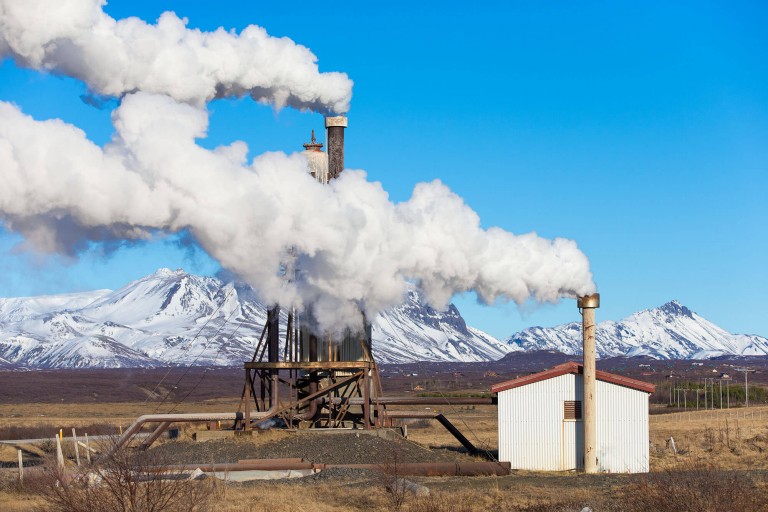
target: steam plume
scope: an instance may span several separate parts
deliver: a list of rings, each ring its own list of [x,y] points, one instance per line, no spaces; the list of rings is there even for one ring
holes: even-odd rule
[[[170,12],[163,13],[154,26],[134,17],[117,21],[102,11],[105,0],[0,0],[0,58],[11,55],[20,65],[40,70],[48,70],[81,79],[97,94],[120,97],[129,92],[142,91],[168,95],[179,101],[201,106],[216,97],[249,95],[258,101],[272,104],[279,108],[286,106],[323,112],[348,112],[353,82],[342,72],[319,73],[314,53],[289,39],[269,36],[263,28],[251,24],[239,34],[221,28],[210,33],[187,28],[185,20]]]
[[[11,228],[20,231],[30,243],[43,250],[73,253],[88,239],[147,237],[153,230],[174,231],[188,229],[213,258],[254,285],[265,302],[305,308],[311,305],[323,328],[357,324],[361,308],[371,319],[377,312],[401,303],[407,280],[419,281],[430,304],[443,308],[454,294],[472,289],[487,303],[501,297],[521,302],[531,297],[544,302],[595,291],[587,259],[572,240],[547,240],[531,234],[517,236],[499,229],[481,230],[478,215],[440,181],[418,184],[408,202],[393,203],[379,183],[368,182],[364,172],[348,170],[328,186],[318,183],[306,172],[306,162],[299,154],[267,153],[247,163],[247,147],[242,141],[210,151],[194,142],[206,135],[207,111],[161,95],[138,93],[127,95],[113,115],[114,139],[102,148],[89,141],[80,129],[58,120],[36,121],[11,104],[0,102],[0,210]],[[291,261],[294,253],[300,278],[288,282],[278,274]]]

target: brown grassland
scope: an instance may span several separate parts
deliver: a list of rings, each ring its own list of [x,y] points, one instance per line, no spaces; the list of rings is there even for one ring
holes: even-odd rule
[[[504,477],[414,477],[410,479],[431,489],[427,497],[404,495],[399,503],[387,489],[388,477],[320,479],[309,482],[260,482],[245,484],[203,483],[206,497],[196,500],[199,510],[216,510],[222,512],[264,511],[275,512],[299,510],[328,511],[360,510],[379,511],[397,510],[426,512],[487,510],[494,511],[518,510],[529,511],[581,510],[585,505],[597,510],[635,511],[646,510],[670,510],[739,511],[768,510],[768,406],[734,409],[650,415],[651,473],[647,475],[586,475],[578,473],[542,473],[519,471]],[[124,428],[138,416],[153,411],[144,401],[131,402],[95,403],[0,404],[0,432],[43,432],[42,437],[51,437],[60,428],[69,436],[73,426],[81,433]],[[34,476],[28,476],[23,487],[18,485],[16,469],[12,467],[20,447],[30,459],[44,452],[38,447],[0,445],[0,461],[6,468],[0,471],[0,510],[7,512],[34,510],[57,510],[41,497],[40,482],[35,485]],[[444,414],[478,446],[493,453],[497,449],[496,408],[491,406],[446,406],[436,408]],[[408,439],[426,447],[460,451],[460,444],[436,422],[419,421],[408,424]],[[212,399],[180,407],[176,412],[233,410],[237,402]],[[672,448],[669,438],[674,438],[677,454]],[[183,432],[182,436],[189,436],[194,426]]]

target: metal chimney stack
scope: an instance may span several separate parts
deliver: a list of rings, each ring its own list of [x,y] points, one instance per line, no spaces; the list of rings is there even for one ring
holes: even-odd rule
[[[328,171],[328,176],[329,180],[337,178],[342,172],[344,168],[344,131],[348,124],[347,116],[325,117],[325,125],[327,132],[326,138],[329,164]]]
[[[596,473],[598,470],[596,454],[596,359],[595,332],[595,309],[600,307],[600,293],[578,297],[577,303],[582,315],[583,349],[583,422],[584,446],[584,472],[589,473]]]

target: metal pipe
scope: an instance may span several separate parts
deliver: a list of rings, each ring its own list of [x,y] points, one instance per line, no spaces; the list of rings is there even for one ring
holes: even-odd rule
[[[227,472],[257,470],[271,471],[286,470],[301,470],[314,469],[314,465],[310,462],[294,462],[278,461],[272,462],[265,460],[264,462],[252,463],[229,463],[213,464],[209,463],[205,464],[191,464],[160,466],[157,467],[157,471],[165,473],[166,472],[192,471],[199,469],[204,472]]]
[[[274,463],[301,463],[310,462],[305,459],[297,457],[298,458],[288,458],[266,459],[244,459],[238,460],[238,464],[251,464],[262,465]]]
[[[268,330],[267,336],[268,350],[268,362],[273,363],[279,361],[279,323],[280,309],[279,305],[275,305],[274,307],[268,310],[267,318]],[[270,370],[270,374],[273,374],[279,370],[274,369]]]
[[[363,424],[365,429],[370,429],[370,374],[371,370],[366,370],[364,374],[363,383],[363,404],[362,408],[363,414]]]
[[[309,409],[303,413],[296,415],[296,419],[303,421],[309,421],[314,420],[317,414],[320,398],[312,400],[309,404]],[[318,340],[317,336],[313,334],[309,334],[308,338],[309,346],[309,358],[310,362],[317,362],[318,358]],[[318,390],[318,384],[317,371],[312,371],[310,374],[309,395],[314,395]]]
[[[505,476],[511,474],[511,463],[507,462],[461,462],[457,463],[400,463],[396,465],[392,464],[334,464],[314,465],[318,469],[342,468],[359,469],[365,469],[389,473],[395,472],[399,475],[408,476]]]
[[[317,414],[319,398],[310,401],[308,410],[304,412],[295,416],[295,418],[301,421],[309,421],[314,420]],[[318,385],[316,381],[310,381],[309,388],[309,394],[312,395],[316,393],[318,389]]]
[[[387,411],[387,416],[392,419],[435,419],[447,430],[467,449],[469,453],[474,455],[481,453],[446,417],[443,414],[434,412],[429,413],[425,412],[395,411]]]
[[[246,403],[246,414],[240,412],[232,413],[193,413],[171,414],[156,414],[140,416],[123,434],[109,451],[106,456],[110,456],[127,444],[130,439],[142,428],[145,423],[158,423],[191,422],[195,422],[227,420],[245,420],[244,430],[250,430],[250,420],[270,417],[278,408],[278,384],[277,375],[272,377],[272,393],[270,409],[254,413],[249,411],[249,402]],[[151,445],[151,441],[148,440],[143,443],[142,447],[147,448]]]
[[[344,133],[345,129],[348,125],[347,117],[343,116],[325,117],[325,125],[327,133],[328,167],[328,172],[329,180],[337,178],[342,172],[344,168]]]
[[[336,389],[345,385],[357,378],[361,376],[361,371],[355,374],[338,381],[314,393],[301,398],[290,404],[281,408],[273,406],[269,411],[265,411],[265,415],[260,417],[263,420],[270,418],[281,413],[289,411],[294,408],[305,402],[310,402],[315,400],[324,394],[329,393]]]
[[[195,413],[173,414],[157,414],[143,415],[136,419],[134,423],[126,430],[111,449],[107,452],[107,456],[110,456],[125,445],[142,427],[146,423],[181,422],[199,422],[225,420],[243,420],[243,413],[237,412],[235,413]],[[258,414],[267,414],[266,413],[256,413]]]
[[[244,430],[248,431],[250,430],[251,412],[251,396],[252,382],[251,371],[248,367],[245,370],[245,385],[243,394],[244,402],[244,412],[245,416],[244,421]]]
[[[596,452],[596,354],[595,331],[595,309],[600,307],[600,293],[595,294],[579,297],[577,302],[582,314],[583,348],[583,404],[584,466],[585,473],[596,473],[598,470]]]
[[[375,401],[382,405],[497,405],[497,398],[469,397],[419,397],[397,396],[380,396]],[[325,399],[324,403],[332,402],[335,405],[347,404],[352,405],[362,405],[365,399],[358,397],[336,397],[332,399]]]
[[[142,443],[141,448],[145,450],[167,430],[170,426],[172,422],[162,422],[148,438]]]

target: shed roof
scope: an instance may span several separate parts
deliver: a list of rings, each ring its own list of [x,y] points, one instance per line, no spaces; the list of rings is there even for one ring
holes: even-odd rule
[[[492,385],[491,392],[496,393],[503,391],[568,374],[583,374],[583,365],[575,362],[568,362],[544,371],[526,376]],[[598,380],[614,384],[649,393],[655,392],[655,385],[642,381],[598,370],[595,375]]]

